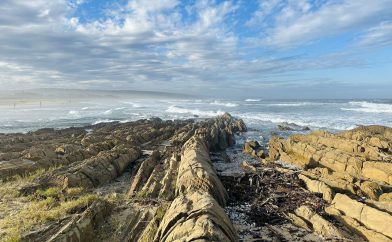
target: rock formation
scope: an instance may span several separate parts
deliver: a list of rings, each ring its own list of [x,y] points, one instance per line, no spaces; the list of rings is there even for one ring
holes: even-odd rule
[[[38,222],[34,225],[38,230],[33,233],[29,232],[31,226],[18,228],[16,235],[11,233],[12,227],[3,226],[0,219],[0,234],[9,239],[36,241],[46,240],[51,241],[175,241],[207,240],[212,241],[238,241],[237,234],[230,220],[223,209],[227,200],[227,193],[213,167],[210,158],[210,151],[221,151],[235,143],[234,134],[246,131],[246,125],[241,121],[226,114],[216,118],[197,122],[192,120],[178,121],[163,121],[159,119],[142,120],[129,123],[118,123],[100,124],[88,127],[65,130],[41,130],[23,135],[3,135],[0,146],[2,163],[0,163],[1,178],[8,184],[17,184],[20,194],[14,198],[24,200],[23,196],[35,197],[30,203],[37,207],[42,203],[54,203],[52,206],[59,210],[61,222],[53,223],[46,218],[42,224]],[[13,175],[24,176],[41,168],[48,170],[25,184],[18,185]],[[115,182],[125,171],[132,175],[132,181],[126,186],[127,182],[120,182],[121,186],[117,187]],[[99,195],[92,202],[82,203],[84,198],[82,194],[92,192]],[[102,226],[108,230],[110,235],[96,232]],[[25,217],[23,209],[16,212],[22,221]],[[83,191],[75,195],[71,195],[76,191]],[[115,223],[116,219],[121,219],[121,223]],[[10,210],[9,217],[14,212]],[[23,162],[31,164],[26,166]]]
[[[390,198],[392,187],[392,128],[377,126],[362,126],[355,129],[334,134],[324,131],[315,131],[308,135],[294,135],[286,139],[275,137],[269,141],[269,160],[280,160],[297,166],[302,169],[299,177],[310,191],[322,194],[323,198],[332,205],[325,209],[331,215],[370,241],[392,241],[391,227],[392,213],[389,209],[392,204]]]
[[[0,238],[6,241],[109,241],[113,242],[140,241],[260,241],[346,241],[391,241],[392,207],[392,132],[390,128],[376,126],[360,127],[356,129],[334,134],[323,131],[315,131],[307,135],[296,134],[286,139],[274,136],[269,142],[269,153],[266,144],[251,141],[235,146],[235,136],[248,131],[243,121],[226,114],[215,118],[200,120],[164,121],[158,118],[125,123],[114,122],[60,130],[44,129],[24,134],[0,134],[0,176],[2,183],[0,190]],[[223,172],[225,167],[236,172]],[[285,163],[273,163],[276,159]],[[284,164],[296,165],[299,169]]]

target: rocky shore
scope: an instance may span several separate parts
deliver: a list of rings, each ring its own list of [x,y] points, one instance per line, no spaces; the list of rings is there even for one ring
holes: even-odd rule
[[[226,114],[215,118],[204,120],[164,121],[158,118],[125,123],[103,123],[80,128],[71,128],[59,130],[44,129],[24,134],[0,134],[0,237],[2,241],[195,241],[392,241],[392,128],[378,126],[360,127],[356,129],[335,134],[322,131],[293,135],[286,139],[274,135],[266,145],[251,140],[243,144],[235,141],[248,132],[244,122]],[[289,128],[278,127],[283,131],[297,130],[310,132],[306,129],[289,124]]]

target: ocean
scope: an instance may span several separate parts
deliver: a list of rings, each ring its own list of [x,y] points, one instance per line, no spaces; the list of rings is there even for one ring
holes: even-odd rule
[[[312,129],[324,129],[332,132],[351,129],[359,125],[379,124],[392,127],[392,100],[273,100],[251,99],[235,100],[201,99],[141,99],[88,99],[58,103],[32,103],[24,105],[0,105],[0,133],[28,132],[43,128],[62,128],[115,121],[124,122],[153,117],[158,117],[165,119],[208,118],[228,112],[234,116],[243,119],[249,128],[259,135],[264,135],[279,131],[276,125],[284,123],[294,124]],[[294,132],[304,132],[296,126]]]

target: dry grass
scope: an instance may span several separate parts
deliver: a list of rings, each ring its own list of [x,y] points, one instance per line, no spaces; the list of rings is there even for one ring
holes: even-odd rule
[[[38,189],[33,194],[25,196],[19,192],[20,188],[31,185],[35,179],[49,171],[42,168],[27,176],[15,176],[6,182],[0,182],[0,241],[12,242],[21,240],[21,235],[26,232],[51,222],[59,220],[69,215],[83,211],[89,205],[99,198],[94,194],[89,193],[82,188],[71,188],[64,190],[58,187],[50,187],[44,190]]]
[[[69,199],[63,195],[59,195],[58,188],[53,187],[43,191],[37,191],[36,194],[46,196],[46,198],[39,200],[33,200],[24,204],[20,204],[24,207],[18,211],[9,214],[0,220],[0,237],[4,238],[5,241],[19,241],[22,234],[30,230],[34,227],[42,225],[52,221],[57,221],[67,216],[67,215],[77,213],[82,211],[94,201],[95,201],[99,198],[94,194],[86,194],[75,199]]]

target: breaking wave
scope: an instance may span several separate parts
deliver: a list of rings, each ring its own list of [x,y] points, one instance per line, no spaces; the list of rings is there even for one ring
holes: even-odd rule
[[[224,112],[219,110],[217,111],[206,111],[198,109],[190,109],[182,108],[174,106],[170,106],[166,111],[166,112],[171,113],[185,114],[189,114],[196,115],[202,117],[211,117],[224,114]]]
[[[349,105],[352,107],[346,107],[340,109],[342,110],[359,112],[374,113],[392,113],[392,104],[379,103],[375,103],[363,101],[359,101],[361,102],[349,102]]]
[[[337,130],[346,130],[355,128],[357,126],[350,123],[346,123],[341,120],[333,119],[335,120],[319,119],[308,119],[296,118],[285,116],[272,114],[252,113],[247,113],[239,115],[246,123],[254,124],[258,124],[259,122],[272,123],[276,125],[283,123],[293,123],[300,126],[304,127],[321,128],[327,128]]]
[[[270,106],[285,107],[297,107],[311,105],[314,103],[304,102],[300,102],[298,103],[281,103],[269,104],[266,105]]]
[[[229,103],[226,103],[215,100],[215,101],[208,104],[213,105],[219,106],[232,107],[237,107],[238,105],[238,104],[227,102]]]

